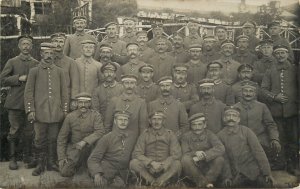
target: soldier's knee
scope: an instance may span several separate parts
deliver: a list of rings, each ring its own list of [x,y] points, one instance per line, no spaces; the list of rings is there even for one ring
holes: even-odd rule
[[[129,165],[130,169],[131,170],[135,172],[139,172],[143,167],[143,165],[141,161],[137,159],[133,159],[131,160]]]
[[[220,166],[222,166],[224,163],[224,158],[221,156],[218,157],[214,159],[214,163]]]
[[[182,167],[190,167],[195,165],[193,161],[192,157],[188,156],[189,155],[184,155],[181,160]]]
[[[178,160],[176,160],[172,162],[171,167],[173,167],[173,169],[177,172],[181,172],[182,166],[180,161]]]

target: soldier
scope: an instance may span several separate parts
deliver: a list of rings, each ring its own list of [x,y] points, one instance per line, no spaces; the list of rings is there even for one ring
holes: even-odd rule
[[[172,131],[165,128],[165,117],[164,113],[159,111],[151,114],[149,120],[151,127],[145,130],[140,136],[136,144],[132,155],[132,159],[130,163],[130,169],[139,175],[149,184],[155,187],[159,186],[160,187],[166,186],[174,178],[178,180],[181,170],[180,157],[181,159],[181,149],[178,141],[175,134]]]
[[[136,42],[137,37],[136,37],[135,33],[136,35],[136,23],[135,19],[131,18],[125,18],[123,21],[123,23],[125,31],[124,35],[119,39],[127,43],[131,43]]]
[[[75,100],[75,96],[79,93],[79,76],[78,78],[79,73],[77,65],[75,61],[71,58],[63,54],[63,48],[65,43],[66,37],[64,33],[56,33],[52,35],[51,36],[51,40],[54,45],[56,45],[55,52],[54,64],[59,67],[63,69],[66,81],[66,85],[68,89],[69,95],[68,95],[71,108],[71,109],[75,109],[76,106],[74,102],[71,102]]]
[[[19,138],[19,142],[24,144],[23,148],[23,152],[24,156],[23,159],[24,163],[29,163],[27,168],[31,168],[35,162],[30,162],[30,156],[32,149],[31,145],[33,136],[32,135],[33,127],[26,119],[26,114],[24,110],[24,91],[30,69],[37,66],[38,61],[33,58],[30,54],[32,48],[32,44],[33,38],[30,36],[19,36],[18,39],[18,47],[20,51],[19,55],[11,59],[9,59],[2,71],[0,76],[1,80],[2,87],[10,87],[9,93],[6,98],[4,108],[8,109],[8,118],[10,125],[8,136],[8,140],[10,144],[10,158],[9,169],[14,170],[18,169],[16,158],[16,143]]]
[[[102,64],[94,59],[92,57],[94,53],[95,49],[95,44],[93,41],[89,40],[85,40],[81,42],[82,50],[82,55],[80,58],[76,59],[77,66],[79,71],[79,87],[78,87],[80,92],[86,92],[91,94],[94,90],[100,84],[102,79],[101,75],[101,71],[100,71]]]
[[[108,131],[114,130],[113,125],[113,115],[116,109],[117,110],[125,110],[131,113],[131,116],[129,125],[127,129],[130,134],[131,137],[136,139],[142,131],[148,127],[147,116],[148,115],[147,110],[147,106],[145,100],[136,95],[135,93],[137,82],[137,77],[134,75],[124,75],[121,79],[124,90],[122,94],[119,96],[113,97],[109,103],[108,107],[106,112],[104,125],[107,133]]]
[[[95,89],[92,95],[92,109],[96,110],[97,111],[103,116],[105,115],[106,111],[107,108],[110,102],[111,98],[121,95],[123,91],[123,85],[116,81],[116,75],[117,67],[115,64],[108,62],[101,67],[101,71],[104,78],[104,82]]]
[[[206,73],[206,65],[205,63],[201,61],[201,49],[202,49],[201,45],[197,44],[194,44],[189,47],[190,61],[185,64],[188,66],[188,70],[187,79],[188,83],[198,84],[196,83],[205,77]]]
[[[215,46],[216,40],[214,36],[208,35],[204,37],[202,47],[203,45],[202,52],[200,60],[205,64],[207,64],[211,62],[220,58],[220,53],[216,50]]]
[[[154,70],[152,65],[148,64],[145,65],[139,68],[140,77],[140,81],[137,87],[136,93],[142,98],[145,99],[145,100],[147,104],[152,101],[156,99],[160,94],[160,91],[158,86],[154,83],[152,79]]]
[[[273,55],[273,41],[270,39],[265,39],[259,43],[260,45],[260,51],[262,54],[262,58],[254,62],[253,65],[254,73],[253,80],[259,84],[260,85],[262,81],[262,79],[266,72],[272,65],[276,64],[276,59]]]
[[[97,140],[101,138],[105,133],[101,114],[94,110],[90,110],[91,102],[91,95],[87,93],[80,93],[76,96],[76,100],[78,105],[78,109],[67,115],[65,119],[62,127],[58,135],[57,142],[57,151],[59,163],[59,169],[62,177],[70,177],[74,175],[80,167],[86,163],[87,159],[90,154],[93,147]]]
[[[103,136],[97,143],[87,162],[90,175],[93,177],[95,186],[103,188],[110,187],[117,187],[124,188],[126,184],[126,180],[128,172],[129,172],[128,168],[131,156],[136,140],[131,137],[128,126],[130,125],[131,117],[132,113],[125,111],[121,111],[117,110],[114,114],[114,130]]]
[[[138,44],[134,42],[135,43],[128,43],[126,46],[127,52],[127,56],[128,54],[129,59],[127,63],[121,66],[121,74],[124,75],[134,75],[138,77],[139,75],[139,71],[138,71],[141,66],[145,65],[146,64],[138,59],[139,55],[138,55],[139,53],[138,48],[139,50],[139,46]]]
[[[271,175],[271,171],[269,163],[265,153],[258,139],[253,131],[249,128],[239,124],[240,120],[240,112],[239,108],[235,107],[226,107],[223,120],[225,127],[217,134],[225,147],[226,155],[225,167],[225,171],[224,175],[226,175],[225,184],[228,187],[243,187],[247,186],[256,187],[272,187],[273,179]]]
[[[256,91],[258,86],[256,82],[250,81],[242,81],[242,97],[241,101],[234,105],[241,110],[240,115],[241,119],[240,124],[250,128],[254,132],[258,138],[268,158],[272,170],[284,169],[284,163],[281,156],[280,157],[281,146],[279,142],[279,135],[276,123],[274,121],[270,111],[267,106],[263,103],[256,101]]]
[[[226,27],[222,25],[219,25],[215,27],[214,32],[215,36],[216,36],[218,41],[215,43],[216,49],[217,47],[216,51],[220,51],[221,43],[225,40],[227,39],[227,29]]]
[[[148,38],[147,34],[148,35],[147,31],[143,30],[136,32],[137,39],[136,40],[136,41],[139,45],[139,59],[144,62],[147,63],[149,62],[149,60],[155,52],[154,49],[151,48],[147,46]]]
[[[236,42],[237,50],[235,54],[233,55],[233,59],[238,62],[242,64],[248,64],[253,65],[253,62],[257,60],[257,56],[251,52],[249,50],[249,37],[246,35],[241,35],[236,38]]]
[[[38,164],[36,168],[32,173],[33,176],[38,176],[44,171],[46,154],[47,152],[47,169],[58,171],[58,168],[55,162],[56,156],[56,141],[60,126],[61,123],[68,111],[68,89],[67,89],[63,70],[53,64],[54,54],[54,49],[56,46],[51,43],[41,43],[41,55],[42,59],[38,67],[32,68],[29,73],[24,94],[25,110],[28,116],[28,121],[33,122],[35,135],[34,142],[38,158]]]
[[[153,26],[152,27],[153,39],[149,40],[147,44],[148,46],[156,51],[157,51],[157,39],[162,38],[160,37],[164,37],[163,32],[164,34],[163,25],[162,23],[155,23],[151,25]],[[168,40],[166,40],[166,50],[164,51],[171,52],[172,50],[172,43]]]
[[[246,21],[246,22],[242,24],[242,30],[243,34],[248,36],[249,38],[249,49],[251,53],[256,54],[256,47],[258,47],[260,41],[256,36],[256,23],[252,21]]]
[[[273,45],[275,46],[279,45],[283,45],[287,47],[289,51],[289,55],[288,60],[293,64],[295,60],[293,51],[289,42],[286,38],[280,36],[281,32],[281,28],[280,23],[279,21],[272,21],[268,26],[268,30],[272,40],[273,40]]]
[[[199,187],[205,187],[209,188],[214,187],[214,183],[215,183],[222,170],[224,162],[223,156],[225,149],[223,145],[219,139],[214,133],[207,129],[207,122],[205,117],[203,113],[197,113],[189,117],[189,119],[191,130],[184,134],[181,141],[181,145],[183,156],[181,160],[182,165],[184,174],[190,179]]]
[[[148,107],[149,111],[149,112],[162,111],[166,116],[165,124],[165,128],[172,130],[176,135],[180,138],[182,134],[186,132],[188,129],[188,118],[184,104],[177,100],[171,95],[171,91],[172,85],[173,82],[171,77],[165,76],[167,77],[162,77],[158,82],[160,88],[161,96],[155,100],[151,102],[150,103]]]
[[[84,32],[84,28],[85,29],[87,25],[86,21],[87,21],[86,17],[82,16],[77,16],[73,18],[73,26],[75,29],[75,33],[67,37],[66,41],[65,41],[63,53],[73,59],[79,58],[81,56],[82,52],[81,45],[81,41],[86,40],[90,40],[94,42],[95,43],[97,43],[97,40],[91,35]]]
[[[190,45],[194,44],[198,44],[202,45],[203,41],[203,40],[199,34],[199,25],[197,21],[193,20],[189,21],[186,27],[188,28],[189,34],[188,36],[184,38],[184,44],[185,48],[189,48]]]
[[[233,56],[235,47],[233,42],[230,40],[226,40],[222,42],[221,47],[221,58],[217,60],[220,61],[222,63],[223,67],[222,74],[222,78],[225,83],[229,85],[231,85],[235,83],[237,79],[238,75],[238,71],[237,70],[240,65],[240,63],[234,60],[233,61]]]
[[[222,118],[224,109],[226,105],[219,100],[217,100],[214,96],[214,81],[210,79],[204,79],[200,81],[199,82],[199,93],[200,101],[192,105],[190,110],[189,115],[192,115],[198,113],[202,113],[205,115],[207,122],[207,128],[216,134],[219,131],[223,128],[222,123]]]
[[[154,72],[153,81],[159,81],[157,80],[164,76],[171,76],[172,74],[172,67],[175,61],[174,57],[170,56],[166,51],[167,47],[167,39],[163,37],[156,39],[156,52],[149,60],[149,64],[153,65],[154,69]]]
[[[188,113],[189,111],[191,106],[196,103],[199,99],[199,95],[198,97],[196,86],[193,84],[191,84],[187,83],[187,72],[188,68],[186,65],[180,64],[175,64],[173,67],[173,82],[174,80],[173,86],[171,90],[171,93],[174,98],[183,103]]]
[[[263,93],[267,100],[267,104],[271,111],[273,117],[278,126],[279,132],[281,135],[280,137],[281,145],[286,152],[286,156],[288,165],[288,171],[291,173],[296,174],[298,168],[298,150],[297,146],[298,142],[299,130],[297,124],[297,116],[298,102],[299,96],[297,88],[298,87],[297,80],[298,79],[296,67],[288,60],[288,47],[282,45],[274,46],[274,53],[277,60],[277,63],[272,66],[266,73],[264,77],[261,85]]]
[[[108,23],[104,26],[106,29],[107,38],[105,38],[100,42],[96,48],[96,51],[94,56],[95,60],[99,60],[100,56],[100,46],[105,43],[105,44],[109,44],[112,48],[113,55],[112,60],[122,65],[126,63],[128,59],[126,53],[126,42],[123,41],[119,39],[118,34],[118,30],[119,28],[117,23],[111,22],[109,23]]]
[[[189,55],[185,48],[184,49],[183,41],[183,37],[179,34],[181,33],[175,32],[173,35],[173,50],[168,54],[171,56],[175,58],[175,63],[185,63],[189,61]]]
[[[221,62],[217,61],[213,61],[207,65],[207,78],[212,79],[214,82],[214,97],[219,100],[228,105],[233,105],[235,101],[234,100],[233,92],[232,91],[231,86],[223,82],[221,78],[221,74],[223,66],[222,66]]]

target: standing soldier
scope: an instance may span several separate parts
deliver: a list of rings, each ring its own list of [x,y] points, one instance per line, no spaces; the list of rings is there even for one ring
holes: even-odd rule
[[[123,41],[119,39],[118,34],[118,30],[119,28],[117,23],[111,22],[109,23],[108,23],[104,26],[106,29],[105,31],[107,35],[107,37],[102,40],[98,45],[94,56],[95,60],[99,60],[100,58],[100,46],[105,43],[105,44],[109,44],[112,48],[113,55],[112,60],[122,65],[126,63],[128,59],[127,60],[126,49],[126,42]]]
[[[101,71],[100,71],[102,64],[94,59],[92,57],[94,53],[95,49],[95,43],[90,40],[86,40],[81,42],[82,50],[82,55],[80,58],[76,59],[77,66],[79,71],[79,87],[78,87],[80,92],[86,92],[92,94],[92,93],[96,87],[98,87],[101,82],[102,78],[101,77]]]
[[[119,39],[127,43],[131,43],[136,42],[137,37],[136,36],[136,21],[132,18],[125,18],[123,21],[123,23],[125,31],[124,35]]]
[[[28,121],[33,122],[35,134],[34,144],[37,152],[38,160],[38,165],[32,173],[33,176],[38,176],[45,170],[46,152],[47,154],[47,169],[58,171],[58,168],[55,162],[56,156],[56,143],[57,137],[61,123],[68,110],[68,90],[65,82],[64,71],[53,64],[54,54],[54,49],[56,46],[51,43],[41,43],[41,55],[42,59],[38,67],[31,69],[29,73],[24,95],[25,103],[25,110],[28,116]]]
[[[81,41],[86,40],[90,40],[94,42],[95,43],[97,43],[97,40],[91,35],[84,32],[84,28],[85,29],[87,25],[87,21],[86,17],[82,16],[77,16],[73,18],[73,26],[75,29],[75,34],[73,34],[67,37],[66,41],[65,41],[63,53],[67,56],[71,57],[73,59],[79,58],[81,56],[82,52],[81,45]]]
[[[112,97],[118,96],[122,94],[123,88],[122,84],[116,81],[116,75],[117,67],[115,64],[111,63],[108,62],[101,67],[101,71],[104,78],[104,82],[97,87],[94,91],[92,95],[92,108],[97,111],[103,116],[105,115],[106,111]]]
[[[149,62],[149,60],[155,52],[155,50],[147,46],[148,38],[147,34],[148,35],[147,31],[143,30],[136,32],[137,39],[136,40],[136,41],[139,45],[139,59],[144,62],[147,63]]]
[[[202,45],[203,41],[203,40],[199,34],[199,25],[197,21],[193,20],[189,21],[186,27],[187,27],[189,31],[189,35],[184,38],[184,44],[185,48],[189,48],[190,45],[194,44],[198,44]]]
[[[156,52],[149,60],[149,64],[153,65],[154,69],[154,74],[153,79],[155,82],[159,79],[164,76],[171,76],[172,74],[172,68],[175,61],[174,57],[171,56],[166,52],[167,48],[167,41],[168,41],[165,37],[161,37],[156,39]]]
[[[86,163],[87,159],[90,154],[95,142],[102,137],[105,133],[101,114],[94,110],[90,110],[91,102],[91,95],[87,93],[81,93],[76,96],[76,100],[78,105],[78,109],[67,115],[65,119],[62,127],[58,135],[57,144],[57,152],[58,156],[60,173],[64,177],[69,177],[73,176],[80,167]]]
[[[253,65],[253,62],[257,60],[257,56],[250,51],[249,50],[249,37],[246,35],[241,35],[236,38],[236,42],[237,50],[235,54],[233,55],[233,59],[242,64],[248,64]]]
[[[223,66],[222,75],[223,76],[222,78],[225,83],[229,85],[231,85],[235,83],[238,77],[238,72],[237,70],[240,65],[240,63],[234,60],[233,61],[233,56],[235,47],[233,41],[229,40],[226,40],[222,42],[221,47],[221,58],[217,61],[220,61],[221,62]]]
[[[130,169],[139,175],[149,184],[155,187],[158,186],[162,187],[167,185],[173,177],[177,181],[181,171],[181,166],[180,162],[181,154],[181,149],[178,141],[176,135],[172,131],[165,128],[165,115],[161,112],[154,112],[150,116],[150,121],[151,127],[144,131],[139,137],[134,149],[132,156],[133,158],[130,163]]]
[[[148,107],[149,111],[150,112],[161,111],[165,114],[166,118],[165,125],[166,128],[171,130],[180,138],[182,134],[186,132],[188,129],[188,118],[184,104],[177,100],[171,95],[171,91],[172,85],[173,82],[171,77],[165,76],[167,77],[162,77],[158,82],[160,88],[161,96],[155,100],[151,102],[150,103]]]
[[[148,64],[145,65],[139,68],[140,80],[139,84],[138,84],[136,92],[141,98],[145,99],[146,103],[148,103],[154,100],[160,95],[160,91],[158,86],[154,83],[152,79],[154,70],[152,65]]]
[[[217,133],[223,128],[222,123],[222,118],[224,109],[226,105],[219,100],[215,99],[214,94],[214,81],[210,79],[204,79],[200,81],[199,82],[199,91],[200,101],[196,103],[192,106],[190,110],[189,115],[192,115],[198,113],[202,113],[204,114],[207,121],[207,127],[208,129],[216,134]]]
[[[216,49],[216,51],[220,51],[221,43],[225,40],[227,39],[227,29],[226,27],[222,25],[219,25],[215,27],[214,32],[215,36],[216,36],[218,41],[215,43]]]
[[[222,66],[221,62],[217,61],[213,61],[207,65],[207,78],[212,79],[214,82],[214,94],[215,98],[221,101],[225,104],[229,105],[233,105],[235,101],[234,100],[233,92],[232,91],[231,86],[223,82],[221,78],[221,74],[223,66]]]
[[[256,23],[252,21],[249,21],[245,22],[242,26],[242,30],[243,34],[248,36],[249,38],[249,51],[254,54],[256,54],[256,48],[259,44],[260,40],[256,37]]]
[[[110,187],[116,187],[125,188],[126,183],[129,170],[128,169],[129,164],[136,140],[132,138],[128,126],[130,125],[131,117],[131,112],[121,111],[117,110],[114,114],[114,130],[103,136],[97,143],[87,162],[90,175],[93,177],[94,182],[94,186],[103,188]]]
[[[181,63],[181,64],[185,63],[189,61],[189,55],[187,51],[184,47],[183,42],[183,37],[177,32],[176,31],[173,35],[173,50],[168,54],[175,58],[175,63]]]
[[[23,142],[24,146],[23,147],[24,151],[23,152],[24,156],[23,159],[24,163],[32,164],[34,162],[30,162],[30,153],[32,149],[31,142],[32,144],[32,134],[33,128],[31,124],[26,121],[26,114],[24,110],[24,94],[25,86],[27,81],[28,75],[30,69],[37,66],[38,61],[31,57],[30,53],[32,49],[32,42],[33,38],[30,36],[19,36],[18,39],[18,47],[20,51],[19,55],[9,60],[6,64],[0,75],[1,81],[3,87],[10,87],[9,93],[6,98],[4,108],[8,109],[8,117],[10,125],[10,130],[8,136],[8,140],[10,144],[10,158],[9,169],[14,170],[18,169],[16,158],[16,144],[18,139],[20,139],[19,142]],[[28,168],[34,166],[32,165],[28,165]]]
[[[190,126],[191,130],[184,134],[181,141],[181,145],[183,156],[181,160],[182,165],[184,174],[190,179],[199,187],[205,187],[209,188],[213,187],[216,181],[222,170],[224,162],[223,156],[225,149],[222,143],[219,139],[214,133],[207,129],[207,122],[205,117],[203,113],[198,113],[193,115],[189,117]]]
[[[173,86],[171,90],[172,96],[179,101],[183,103],[188,113],[189,111],[191,106],[196,103],[199,99],[199,95],[198,97],[196,86],[193,84],[189,84],[187,81],[187,72],[188,68],[186,65],[182,64],[175,64],[173,67],[173,82],[174,80]]]
[[[151,25],[153,26],[152,27],[153,39],[149,40],[147,44],[148,44],[148,46],[156,51],[157,51],[157,39],[164,37],[163,32],[164,34],[163,25],[162,23],[155,23]],[[172,43],[168,40],[166,40],[166,50],[164,50],[168,52],[172,51]]]
[[[203,42],[203,46],[202,50],[201,61],[205,64],[207,64],[211,62],[220,58],[220,53],[218,51],[220,50],[216,50],[215,46],[216,40],[214,36],[208,35],[204,37]]]
[[[263,79],[261,87],[264,95],[267,99],[267,104],[271,111],[273,117],[278,126],[279,132],[281,135],[281,145],[285,151],[288,165],[288,171],[294,175],[298,171],[299,167],[297,166],[299,162],[298,155],[298,140],[299,132],[297,118],[299,97],[297,79],[298,79],[296,67],[288,60],[288,47],[282,45],[274,46],[274,53],[277,60],[277,63],[272,66],[266,73]]]
[[[201,79],[205,78],[206,72],[206,65],[205,63],[201,61],[201,49],[202,49],[201,45],[197,44],[194,44],[189,47],[190,60],[185,64],[188,66],[187,81],[189,83],[197,84]]]

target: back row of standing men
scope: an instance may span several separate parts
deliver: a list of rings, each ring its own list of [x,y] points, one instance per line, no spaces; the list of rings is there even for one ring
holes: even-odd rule
[[[255,24],[249,21],[242,25],[244,34],[236,38],[236,43],[227,39],[225,26],[215,27],[215,36],[206,35],[203,40],[198,34],[199,24],[192,22],[187,25],[190,35],[186,37],[174,32],[172,43],[163,36],[163,27],[159,24],[153,25],[154,38],[148,42],[147,32],[141,31],[135,32],[133,19],[124,20],[126,34],[120,38],[117,34],[119,26],[115,23],[109,23],[105,26],[107,37],[98,44],[94,37],[84,32],[87,20],[83,17],[77,17],[73,19],[76,33],[67,37],[60,32],[51,36],[52,43],[41,43],[41,59],[40,64],[30,56],[33,39],[29,36],[19,36],[20,55],[8,61],[1,74],[2,85],[11,87],[4,106],[9,110],[9,119],[11,126],[9,136],[11,155],[10,169],[18,169],[15,157],[16,143],[22,133],[25,146],[24,154],[29,167],[36,167],[36,161],[27,160],[31,150],[30,145],[32,126],[23,127],[26,117],[33,125],[35,134],[34,139],[35,153],[40,161],[37,168],[33,171],[33,175],[39,175],[43,170],[41,163],[47,153],[47,170],[58,170],[56,163],[56,142],[59,131],[67,136],[70,132],[79,134],[71,143],[76,144],[73,150],[66,150],[67,140],[61,136],[57,139],[58,157],[61,173],[69,158],[75,158],[74,149],[83,149],[87,144],[92,145],[106,133],[110,132],[114,124],[118,126],[116,112],[129,112],[128,134],[134,144],[144,129],[148,128],[148,112],[152,115],[159,114],[164,120],[164,127],[172,131],[181,141],[184,134],[190,130],[188,119],[188,113],[194,121],[193,115],[203,113],[196,118],[204,119],[208,129],[217,135],[224,126],[224,106],[236,104],[234,108],[226,108],[229,110],[236,109],[241,119],[240,124],[249,127],[256,135],[274,169],[282,169],[287,161],[289,171],[294,173],[297,163],[297,140],[298,135],[297,122],[297,70],[293,64],[294,57],[288,42],[279,36],[281,27],[277,21],[268,25],[271,38],[260,41],[254,36]],[[233,150],[231,160],[241,156],[235,154],[244,152],[231,143],[228,148],[223,140],[225,148]],[[247,174],[250,167],[241,162],[237,166],[244,166],[241,171],[242,178],[257,179]],[[73,160],[73,164],[67,166],[66,172],[71,172],[80,159]],[[198,153],[197,158],[203,159],[208,154]],[[76,110],[67,116],[61,129],[61,124],[68,112]],[[260,58],[255,49],[259,45]],[[90,105],[97,112],[88,110]],[[159,167],[156,163],[153,167],[155,173],[155,167]]]

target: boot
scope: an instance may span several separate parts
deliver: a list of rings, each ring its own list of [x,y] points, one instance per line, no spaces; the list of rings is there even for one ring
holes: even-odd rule
[[[54,171],[59,172],[59,168],[57,164],[56,163],[55,158],[56,160],[56,145],[52,144],[49,144],[48,147],[48,153],[47,166],[47,170],[50,171]]]
[[[44,152],[39,152],[38,157],[38,162],[37,166],[34,170],[33,169],[32,176],[39,176],[41,173],[45,171],[45,163],[46,159],[45,154]]]
[[[38,155],[34,146],[33,144],[32,146],[32,158],[31,156],[30,161],[24,166],[28,169],[35,168],[37,166],[38,162]]]
[[[31,142],[31,141],[32,140],[26,139],[22,142],[24,143],[23,148],[23,162],[26,164],[30,162],[31,160],[31,145],[32,147]]]
[[[18,167],[16,159],[16,148],[15,141],[11,140],[13,141],[10,141],[10,158],[9,169],[12,170],[17,170],[18,168]]]

